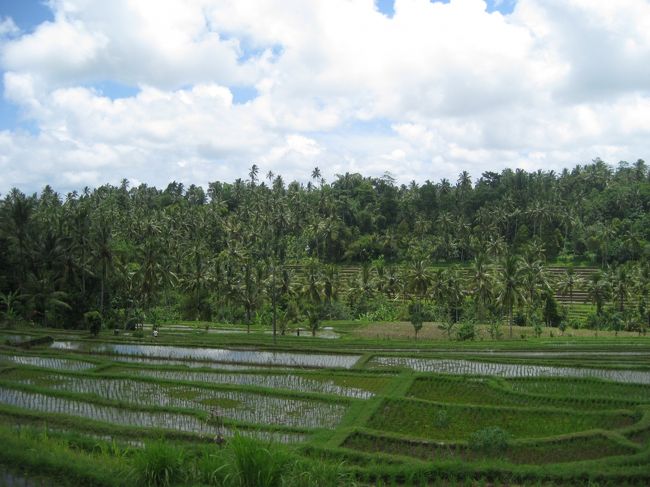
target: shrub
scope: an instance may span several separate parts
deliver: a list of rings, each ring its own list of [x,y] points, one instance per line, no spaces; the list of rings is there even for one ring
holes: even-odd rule
[[[326,318],[332,320],[348,320],[352,319],[352,313],[349,307],[344,303],[340,301],[332,301],[332,302],[323,306],[323,313]]]
[[[497,340],[501,339],[503,335],[501,331],[501,325],[499,321],[495,320],[490,322],[488,330],[491,339],[493,340]]]
[[[505,451],[508,447],[510,436],[506,431],[498,427],[488,427],[474,432],[471,436],[468,443],[470,448],[473,450],[488,454],[496,454]]]
[[[513,317],[513,324],[516,326],[525,326],[527,322],[526,315],[522,312],[517,312]]]
[[[84,314],[84,322],[87,328],[93,336],[97,336],[101,330],[102,324],[102,318],[101,314],[97,311],[89,311]]]
[[[420,302],[412,302],[409,306],[410,321],[413,326],[415,334],[415,339],[417,339],[418,333],[421,329],[423,325],[423,319],[422,306]]]
[[[458,340],[463,341],[467,341],[474,340],[476,335],[476,330],[473,322],[467,322],[463,323],[457,332],[457,336]]]

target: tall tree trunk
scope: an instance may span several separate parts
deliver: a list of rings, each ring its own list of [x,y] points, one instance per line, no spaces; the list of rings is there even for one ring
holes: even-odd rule
[[[513,337],[513,311],[511,306],[509,309],[509,331],[510,339],[514,338]]]

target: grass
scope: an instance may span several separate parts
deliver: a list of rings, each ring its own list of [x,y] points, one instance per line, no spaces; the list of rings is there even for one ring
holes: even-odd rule
[[[410,322],[370,322],[355,329],[351,335],[356,338],[366,339],[393,340],[408,340],[415,341],[413,327]],[[541,336],[537,338],[533,326],[514,326],[513,331],[513,338],[520,341],[523,339],[527,340],[556,339],[561,340],[566,338],[581,337],[596,337],[595,330],[576,328],[567,329],[564,334],[557,328],[547,327],[543,328]],[[455,340],[457,327],[452,332],[452,341],[446,331],[439,328],[439,323],[426,322],[419,332],[417,341],[430,341],[448,343],[459,343]],[[622,331],[617,335],[612,331],[599,331],[597,336],[601,338],[638,338],[638,333]],[[479,324],[475,326],[478,341],[492,341],[488,325]],[[509,339],[509,331],[505,324],[499,328],[504,340]]]
[[[428,439],[457,441],[469,439],[472,434],[479,430],[490,427],[500,427],[516,438],[538,438],[596,429],[617,429],[632,425],[638,419],[631,414],[625,413],[597,412],[580,412],[572,410],[558,410],[534,408],[516,408],[469,406],[445,404],[418,400],[394,399],[387,399],[382,406],[372,417],[368,423],[368,427],[377,430],[401,433]]]
[[[600,434],[567,437],[551,441],[529,442],[517,442],[509,444],[505,449],[492,452],[477,451],[464,443],[438,443],[358,432],[349,436],[344,443],[344,447],[371,453],[375,452],[419,458],[426,461],[457,460],[465,462],[480,462],[491,459],[517,464],[531,464],[542,465],[599,459],[612,456],[627,455],[637,453],[637,449],[620,443]]]
[[[116,363],[116,357],[42,348],[23,351],[0,345],[0,354],[16,354],[48,369],[5,361],[0,368],[2,387],[50,397],[50,406],[64,400],[128,413],[169,414],[207,423],[211,406],[240,415],[249,405],[239,399],[254,396],[306,403],[341,404],[347,409],[340,422],[318,429],[290,426],[297,418],[329,414],[298,409],[281,411],[276,424],[259,426],[262,411],[254,407],[255,422],[224,418],[224,428],[242,433],[220,446],[213,444],[214,433],[199,435],[190,428],[174,430],[74,416],[75,410],[32,410],[0,404],[0,462],[53,479],[55,485],[270,485],[294,486],[401,485],[589,485],[650,485],[649,386],[592,379],[546,378],[506,378],[446,375],[402,369],[371,370],[373,356],[431,357],[513,364],[650,370],[650,359],[644,355],[580,356],[589,351],[650,352],[650,339],[636,336],[559,336],[496,341],[450,342],[444,337],[413,341],[411,324],[382,324],[387,328],[404,327],[408,334],[389,339],[358,335],[376,325],[356,321],[326,323],[342,335],[338,340],[280,337],[276,346],[263,327],[253,327],[252,334],[206,334],[201,328],[163,332],[158,340],[103,334],[99,339],[80,338],[82,342],[131,343],[307,353],[353,353],[362,357],[352,370],[262,367],[251,370],[217,370],[201,362]],[[302,435],[303,444],[282,445],[250,439],[250,434]],[[29,335],[51,334],[60,339],[78,339],[73,332],[33,329]],[[514,356],[508,352],[561,351],[568,355],[538,356]],[[67,362],[88,362],[93,368],[73,371],[60,370]],[[107,395],[119,384],[132,384],[116,396]],[[355,389],[371,394],[345,396],[342,391]],[[165,405],[162,398],[171,398],[179,402]]]
[[[633,409],[640,401],[615,399],[614,397],[628,398],[625,395],[595,398],[580,394],[556,396],[541,395],[538,390],[536,395],[515,392],[503,386],[503,382],[490,378],[438,376],[434,378],[422,377],[416,379],[407,393],[409,397],[444,403],[501,406],[511,406],[534,407],[541,406],[580,410]]]
[[[638,384],[625,384],[593,379],[547,378],[523,378],[521,379],[508,379],[505,384],[513,390],[526,393],[541,394],[553,397],[596,398],[618,399],[623,398],[631,401],[650,402],[650,386]]]

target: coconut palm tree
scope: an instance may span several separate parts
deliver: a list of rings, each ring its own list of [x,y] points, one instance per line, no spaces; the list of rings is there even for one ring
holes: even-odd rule
[[[421,259],[418,259],[411,262],[407,270],[407,280],[410,291],[420,300],[424,299],[430,286],[432,281],[432,277],[426,265],[425,261]]]
[[[598,316],[602,315],[602,309],[605,302],[609,297],[611,292],[610,285],[604,273],[599,270],[591,275],[588,281],[587,288],[588,295],[590,299],[596,306],[596,312]]]
[[[564,273],[557,282],[558,290],[561,293],[569,296],[569,305],[572,306],[574,302],[573,297],[573,292],[576,288],[581,286],[585,282],[575,272],[574,268],[571,266],[566,269]]]
[[[489,303],[493,300],[495,287],[495,277],[492,269],[488,264],[487,257],[483,254],[479,254],[474,259],[473,265],[470,270],[470,291],[474,298],[475,309],[478,320],[482,322],[484,318],[484,312]]]
[[[509,333],[511,339],[513,335],[512,324],[513,326],[513,311],[514,307],[525,301],[523,282],[520,264],[520,260],[515,254],[509,254],[503,260],[497,274],[497,281],[499,285],[499,290],[497,296],[497,301],[501,308],[508,318]]]
[[[632,280],[626,265],[619,265],[610,275],[610,286],[613,299],[616,304],[619,311],[623,314],[626,301],[629,299],[632,285]]]

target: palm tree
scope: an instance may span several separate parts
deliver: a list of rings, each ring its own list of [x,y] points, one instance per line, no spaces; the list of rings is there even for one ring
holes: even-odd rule
[[[4,319],[8,326],[12,326],[17,319],[18,315],[16,308],[16,304],[20,302],[21,297],[16,289],[16,291],[4,293],[0,292],[0,303],[4,305]]]
[[[619,265],[611,275],[611,282],[610,284],[613,298],[620,312],[624,312],[625,303],[629,298],[630,294],[630,290],[632,283],[626,265]]]
[[[258,178],[259,171],[259,167],[255,164],[252,164],[251,168],[249,170],[249,175],[250,183],[251,187],[254,187],[256,182]]]
[[[590,276],[588,283],[587,290],[589,298],[596,306],[596,312],[598,316],[602,315],[602,309],[605,302],[610,295],[610,286],[603,272],[601,271],[597,271]]]
[[[18,286],[24,286],[28,264],[27,262],[29,253],[28,246],[30,238],[29,229],[34,211],[34,198],[28,198],[21,192],[17,189],[13,188],[7,197],[8,209],[9,236],[10,240],[14,242],[18,252],[19,265],[18,280]]]
[[[68,296],[66,292],[57,289],[58,280],[51,270],[40,269],[38,273],[29,273],[27,281],[27,292],[25,296],[30,302],[34,316],[40,320],[42,326],[47,327],[49,323],[49,316],[58,309],[71,309],[71,306],[67,303]]]
[[[488,266],[485,254],[480,254],[475,257],[473,265],[470,271],[470,288],[473,296],[478,320],[482,322],[484,318],[484,311],[488,304],[492,301],[494,293],[495,281],[492,269]]]
[[[459,314],[464,299],[463,282],[459,269],[456,266],[443,270],[442,274],[443,298],[449,312],[450,320],[455,323],[459,321]]]
[[[303,296],[312,303],[317,304],[321,303],[321,292],[320,288],[321,280],[321,270],[320,263],[315,259],[309,259],[304,270],[304,281],[302,291]]]
[[[350,301],[354,303],[367,303],[372,297],[374,293],[374,286],[372,276],[372,268],[370,263],[363,262],[360,270],[356,277],[350,285],[349,294]]]
[[[322,289],[326,304],[330,305],[332,301],[338,299],[339,285],[339,275],[338,266],[331,264],[325,267],[321,280],[322,284]]]
[[[580,286],[584,282],[575,272],[574,268],[571,266],[566,269],[563,275],[557,283],[559,292],[563,294],[568,294],[569,298],[569,305],[572,306],[574,302],[573,299],[573,292],[575,288]]]
[[[546,292],[550,292],[550,287],[549,278],[545,268],[540,260],[530,253],[520,260],[520,275],[523,285],[526,290],[526,300],[528,304],[528,315],[531,315],[534,307],[539,303],[540,296]]]
[[[419,300],[423,299],[427,294],[428,289],[432,281],[432,278],[424,260],[419,259],[412,262],[409,267],[407,277],[409,288]]]
[[[512,325],[513,325],[513,308],[525,300],[520,265],[520,260],[515,254],[509,254],[503,259],[501,267],[498,272],[497,277],[499,285],[499,291],[497,297],[497,301],[504,313],[508,316],[509,333],[511,339],[513,335]]]
[[[102,217],[98,223],[98,227],[94,233],[94,237],[91,242],[92,247],[91,251],[93,254],[95,261],[99,266],[101,270],[100,275],[100,314],[104,315],[105,297],[109,274],[112,268],[113,260],[113,251],[111,241],[112,237],[111,228],[107,220]]]

